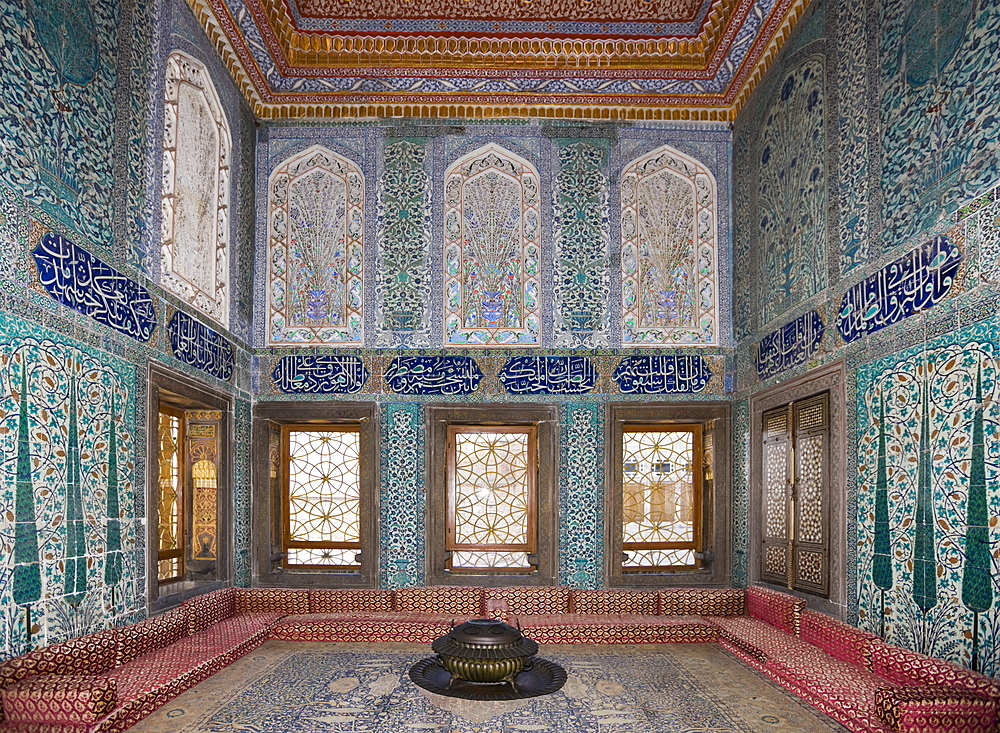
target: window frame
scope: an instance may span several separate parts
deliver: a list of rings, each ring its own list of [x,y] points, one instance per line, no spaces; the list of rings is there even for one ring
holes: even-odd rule
[[[559,409],[557,405],[535,404],[494,404],[478,406],[426,405],[425,412],[427,443],[427,493],[426,584],[502,586],[511,585],[556,585],[558,570],[558,425]],[[530,570],[514,569],[448,569],[447,529],[448,525],[448,426],[474,427],[535,427],[537,431],[536,484],[535,508],[536,546],[534,557],[528,556],[534,567]]]
[[[266,401],[257,403],[253,408],[252,445],[252,500],[254,520],[251,531],[253,585],[262,587],[327,588],[343,587],[378,588],[379,539],[378,535],[379,501],[378,406],[374,403]],[[271,435],[274,430],[280,431],[283,426],[313,427],[320,428],[334,426],[356,427],[359,433],[360,519],[361,564],[356,568],[291,565],[284,564],[284,527],[283,478],[280,468],[273,472]]]
[[[157,563],[156,582],[160,587],[184,580],[186,575],[185,562],[187,538],[186,508],[188,504],[188,480],[189,464],[187,459],[186,442],[187,433],[185,411],[181,408],[161,400],[157,408],[157,424],[159,428],[159,416],[165,414],[177,419],[179,424],[176,452],[178,456],[178,481],[177,494],[178,516],[177,529],[178,545],[176,549],[164,551],[160,545],[159,529],[160,525],[159,518],[160,496],[159,481],[157,481],[156,501],[157,523]],[[159,576],[159,563],[165,560],[175,559],[179,560],[179,574],[162,580]],[[160,464],[159,457],[159,441],[157,441],[157,475],[158,479]]]
[[[208,410],[222,412],[218,425],[218,451],[216,463],[216,558],[214,577],[204,578],[185,577],[178,581],[159,584],[158,579],[158,552],[146,552],[147,609],[152,614],[177,605],[187,598],[227,586],[232,582],[233,542],[232,448],[234,441],[233,399],[185,375],[179,375],[167,366],[152,361],[148,370],[146,436],[157,436],[161,403],[170,405],[179,410]],[[146,481],[146,548],[159,548],[158,483],[159,439],[146,439],[147,476]],[[182,511],[186,521],[192,508],[189,496]],[[187,553],[189,539],[185,536],[184,548]],[[190,467],[186,466],[182,469],[187,476]]]
[[[606,411],[605,569],[606,584],[610,587],[635,588],[681,586],[730,587],[732,581],[731,532],[732,521],[731,466],[730,462],[732,423],[730,402],[704,401],[705,402],[607,403]],[[623,567],[623,487],[624,481],[622,436],[626,426],[671,427],[680,428],[693,425],[701,426],[703,437],[711,435],[711,450],[703,445],[702,484],[700,528],[701,550],[697,556],[698,566],[693,568],[628,570]]]
[[[641,572],[669,572],[695,570],[701,568],[701,560],[698,556],[704,549],[702,545],[704,534],[703,520],[704,510],[704,471],[692,468],[692,493],[693,491],[692,514],[693,537],[691,542],[626,542],[623,537],[622,550],[625,554],[630,550],[653,549],[691,549],[695,554],[694,566],[666,566],[650,567],[646,569],[622,570],[623,575]],[[704,466],[703,441],[703,426],[699,423],[622,423],[621,437],[627,433],[650,432],[680,432],[692,434],[692,461],[695,466]],[[624,475],[622,481],[622,523],[624,523]]]
[[[845,618],[847,613],[847,478],[846,393],[847,369],[845,360],[839,359],[763,390],[749,397],[749,508],[747,520],[747,543],[748,582],[756,583],[808,599],[810,606],[839,618]],[[773,408],[817,394],[829,390],[829,425],[830,429],[829,458],[829,556],[828,560],[829,594],[825,598],[806,591],[794,590],[762,580],[761,575],[762,522],[763,460],[761,448],[763,444],[762,414]]]

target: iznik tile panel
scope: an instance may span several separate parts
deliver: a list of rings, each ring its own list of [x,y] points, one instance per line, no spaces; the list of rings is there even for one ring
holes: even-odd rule
[[[858,370],[856,398],[858,448],[857,543],[859,621],[863,627],[897,644],[976,667],[992,676],[1000,672],[1000,575],[994,570],[1000,554],[1000,533],[990,518],[1000,514],[1000,491],[995,480],[1000,459],[1000,357],[996,335],[1000,330],[1000,318],[996,317],[864,365]]]
[[[344,355],[293,355],[280,358],[272,371],[272,378],[278,389],[285,393],[328,394],[352,394],[362,390],[370,375],[360,356]]]
[[[707,386],[712,376],[711,368],[702,356],[649,355],[624,357],[616,368],[613,376],[623,394],[665,394],[698,393]]]
[[[812,310],[787,324],[765,337],[758,345],[756,353],[756,368],[758,376],[762,379],[769,378],[806,361],[816,352],[823,338],[825,328],[818,311]]]
[[[181,311],[176,311],[167,325],[172,352],[177,359],[224,381],[228,381],[233,373],[235,362],[233,347],[225,337]]]
[[[157,322],[156,312],[149,291],[63,236],[51,232],[45,234],[32,252],[38,271],[39,281],[53,299],[139,341],[149,341]]]
[[[891,325],[933,306],[946,297],[954,282],[963,258],[958,248],[948,237],[939,236],[891,263],[846,292],[841,301],[837,319],[838,330],[845,341],[850,342]]]
[[[509,359],[499,373],[499,378],[505,390],[510,394],[582,394],[592,390],[598,377],[598,373],[591,360],[582,356],[522,356]]]
[[[475,392],[478,387],[483,375],[474,358],[463,356],[414,356],[394,358],[387,368],[384,376],[386,384],[397,394],[425,395],[466,395]]]

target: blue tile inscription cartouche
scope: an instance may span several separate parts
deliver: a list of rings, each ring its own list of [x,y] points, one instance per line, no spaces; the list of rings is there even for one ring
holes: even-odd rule
[[[803,363],[816,351],[824,335],[825,328],[818,311],[812,310],[769,334],[759,343],[756,355],[756,369],[760,378],[764,379],[778,374],[793,366]]]
[[[225,381],[229,380],[234,369],[234,357],[233,348],[226,338],[183,312],[175,312],[168,325],[171,348],[175,357],[181,361]]]
[[[509,394],[581,394],[591,391],[595,385],[598,374],[591,360],[582,356],[522,356],[509,359],[499,374],[499,380]]]
[[[84,314],[103,324],[143,342],[149,341],[157,322],[152,298],[145,288],[64,237],[51,232],[46,234],[32,252],[38,271],[39,280],[49,294],[58,302]]]
[[[272,372],[272,378],[278,389],[285,393],[328,394],[352,394],[361,390],[370,376],[360,356],[346,355],[292,355],[280,358]]]
[[[623,394],[653,394],[694,393],[699,392],[707,386],[712,376],[711,370],[704,358],[698,355],[637,355],[623,358],[617,367],[613,376]]]
[[[847,291],[842,299],[837,319],[838,329],[845,342],[853,342],[868,334],[875,332],[931,307],[943,299],[952,287],[963,257],[957,246],[944,236],[938,236],[891,263]]]
[[[462,356],[408,356],[394,358],[385,372],[385,382],[396,394],[427,395],[463,395],[473,393],[478,387],[483,375],[477,363],[472,357]]]

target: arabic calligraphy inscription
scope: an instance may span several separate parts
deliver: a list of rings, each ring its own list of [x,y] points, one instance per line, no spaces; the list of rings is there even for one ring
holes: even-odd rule
[[[280,358],[272,372],[272,378],[278,389],[285,393],[336,394],[352,394],[360,391],[370,376],[360,356],[346,355],[293,355]]]

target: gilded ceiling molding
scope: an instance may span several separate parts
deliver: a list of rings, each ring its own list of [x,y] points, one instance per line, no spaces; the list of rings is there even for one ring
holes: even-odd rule
[[[634,40],[591,38],[522,38],[503,36],[476,38],[440,33],[417,36],[392,33],[350,34],[325,31],[299,31],[285,0],[248,0],[247,5],[272,51],[283,75],[295,76],[307,69],[402,68],[424,69],[472,69],[486,67],[535,71],[553,69],[589,70],[606,69],[686,69],[707,71],[721,63],[732,40],[752,6],[752,0],[715,0],[697,37],[684,37]]]
[[[258,118],[267,120],[290,119],[357,119],[388,118],[489,119],[526,117],[548,119],[731,122],[770,66],[810,0],[780,0],[765,22],[754,50],[744,60],[724,93],[695,95],[616,95],[584,94],[574,95],[480,94],[363,94],[338,92],[307,94],[273,92],[236,24],[220,0],[186,0]],[[629,76],[702,77],[703,71],[690,68],[673,68],[661,58],[661,69],[640,69]],[[609,66],[585,68],[582,60],[579,67],[538,69],[530,72],[537,75],[574,73],[599,76],[624,73]],[[740,24],[732,22],[725,29],[723,42],[730,43]],[[344,71],[316,69],[310,76],[340,76]],[[275,41],[268,44],[277,64],[284,61]],[[290,18],[278,23],[280,32],[291,32]],[[261,2],[284,6],[283,0],[257,0]],[[731,8],[742,0],[722,0]],[[289,77],[299,76],[304,70],[290,70]],[[398,56],[388,65],[403,66]],[[598,58],[591,46],[587,59]],[[433,69],[419,69],[424,75],[433,75]],[[716,24],[710,17],[705,27]],[[769,39],[760,45],[760,35]],[[362,70],[350,69],[352,75]],[[687,47],[688,59],[693,50]]]

